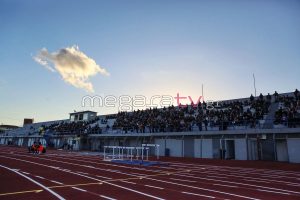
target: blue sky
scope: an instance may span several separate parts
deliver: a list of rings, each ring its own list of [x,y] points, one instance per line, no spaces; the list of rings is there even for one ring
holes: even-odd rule
[[[300,88],[300,1],[282,0],[251,1],[239,0],[228,1],[190,0],[185,1],[151,0],[116,0],[108,1],[94,0],[77,1],[55,0],[42,1],[34,0],[0,0],[0,118],[0,123],[21,125],[24,117],[33,118],[37,121],[43,121],[68,118],[68,113],[74,110],[85,110],[81,106],[82,97],[86,95],[132,95],[171,95],[175,96],[177,92],[185,96],[189,95],[197,98],[201,93],[201,84],[204,83],[204,95],[206,99],[218,100],[248,97],[253,91],[253,72],[256,77],[257,93],[289,92]],[[89,78],[95,93],[90,93],[65,82],[58,73],[53,73],[36,63],[33,58],[43,47],[50,52],[57,52],[59,49],[78,45],[80,50],[109,72],[110,76],[95,75]],[[114,113],[117,111],[110,108],[94,108],[99,114]]]

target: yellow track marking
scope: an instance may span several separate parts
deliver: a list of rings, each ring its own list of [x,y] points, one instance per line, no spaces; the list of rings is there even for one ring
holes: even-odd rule
[[[181,170],[183,171],[169,172],[170,171],[163,172],[156,174],[141,176],[134,177],[128,178],[114,179],[102,181],[97,182],[83,183],[66,185],[62,185],[50,186],[47,188],[63,188],[81,186],[98,185],[100,185],[107,182],[114,182],[130,180],[137,180],[149,177],[160,176],[165,175],[169,175],[182,172],[189,172],[192,170]],[[40,190],[34,190],[22,191],[7,193],[1,193],[0,196],[4,196],[17,194],[32,193],[38,193],[44,191],[39,189]]]
[[[17,192],[5,193],[0,194],[0,196],[4,196],[17,194],[32,193],[38,193],[44,191],[42,190],[30,190],[26,191],[21,191]]]

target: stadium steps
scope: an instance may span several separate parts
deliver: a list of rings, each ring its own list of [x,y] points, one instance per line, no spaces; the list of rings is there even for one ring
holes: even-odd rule
[[[278,103],[273,103],[270,105],[269,112],[265,120],[265,123],[263,125],[263,129],[272,129],[274,127],[274,123],[273,122],[275,117],[275,113],[278,109],[279,103],[277,102]]]

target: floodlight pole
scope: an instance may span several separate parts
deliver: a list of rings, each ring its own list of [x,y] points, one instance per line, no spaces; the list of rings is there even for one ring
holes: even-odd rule
[[[253,74],[254,86],[255,94],[255,98],[256,96],[256,82],[254,73]]]

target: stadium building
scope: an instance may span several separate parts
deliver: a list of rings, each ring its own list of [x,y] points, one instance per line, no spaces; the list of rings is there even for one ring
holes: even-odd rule
[[[69,119],[54,121],[26,124],[23,127],[3,132],[0,137],[0,144],[24,146],[30,146],[35,141],[40,141],[44,145],[55,148],[65,148],[76,150],[103,151],[105,146],[140,146],[144,144],[158,144],[160,148],[159,156],[186,157],[221,159],[250,160],[262,160],[300,163],[300,96],[298,91],[291,93],[270,95],[223,101],[214,104],[213,108],[209,108],[205,102],[201,103],[196,107],[191,106],[183,107],[172,107],[129,112],[122,112],[112,115],[99,115],[95,112],[89,111],[76,112],[70,113]],[[156,153],[152,149],[151,154]]]

